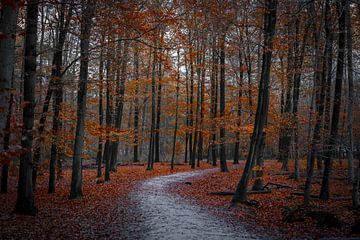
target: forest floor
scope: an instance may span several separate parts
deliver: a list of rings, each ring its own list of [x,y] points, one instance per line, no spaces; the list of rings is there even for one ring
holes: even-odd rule
[[[149,179],[174,173],[192,171],[188,165],[178,165],[172,173],[169,163],[156,163],[153,171],[146,171],[144,165],[133,165],[119,166],[117,172],[112,173],[110,182],[96,184],[96,170],[89,169],[83,170],[83,188],[84,198],[75,200],[69,200],[70,181],[71,173],[70,169],[65,170],[62,179],[57,182],[56,193],[52,194],[47,193],[48,175],[39,176],[37,190],[35,194],[35,201],[39,211],[37,217],[16,215],[12,212],[15,205],[17,180],[15,176],[10,177],[8,194],[0,194],[0,239],[111,239],[115,238],[126,239],[125,225],[136,223],[142,216],[129,194]],[[351,209],[351,186],[346,180],[347,168],[345,163],[334,162],[334,174],[331,183],[331,192],[334,199],[327,202],[313,198],[309,210],[318,210],[330,212],[340,219],[343,225],[337,228],[318,227],[317,222],[310,217],[305,216],[302,222],[286,223],[282,221],[285,211],[290,208],[294,209],[302,204],[303,196],[293,196],[292,192],[301,192],[296,188],[277,188],[272,186],[272,193],[251,195],[248,198],[259,202],[259,206],[252,206],[240,205],[235,208],[229,208],[231,196],[221,196],[208,194],[212,192],[230,192],[234,190],[241,176],[244,165],[244,160],[238,165],[229,164],[230,172],[206,171],[196,177],[175,181],[167,186],[165,190],[172,194],[188,199],[191,203],[209,210],[214,216],[229,222],[234,225],[244,223],[259,232],[274,233],[274,236],[285,236],[289,238],[299,238],[316,239],[324,237],[359,237],[360,235],[350,235],[351,227],[356,220],[360,218],[360,213]],[[301,186],[304,182],[304,178],[297,182],[289,178],[289,174],[277,175],[281,170],[278,161],[265,161],[264,174],[264,184],[268,182],[293,186]],[[321,181],[320,174],[315,174],[312,194],[318,195]],[[204,163],[197,170],[213,168],[208,164]]]
[[[175,166],[175,170],[171,173],[169,163],[155,163],[153,171],[146,171],[146,166],[139,165],[119,166],[117,172],[111,174],[111,181],[100,184],[96,184],[96,170],[86,169],[83,172],[83,198],[74,200],[69,200],[71,172],[69,168],[63,172],[63,178],[57,182],[55,194],[47,194],[48,175],[39,176],[37,189],[35,195],[35,204],[39,211],[36,217],[16,215],[13,212],[16,200],[16,192],[17,180],[15,176],[10,177],[9,182],[9,192],[6,194],[0,194],[0,239],[82,239],[119,238],[122,231],[122,225],[130,221],[136,221],[134,212],[129,210],[134,207],[128,197],[129,192],[140,182],[153,177],[192,170],[188,165],[183,165]],[[200,169],[212,168],[208,164],[204,164]]]
[[[259,203],[258,207],[239,204],[236,208],[229,208],[232,195],[225,196],[209,194],[216,192],[233,192],[241,176],[245,161],[241,161],[240,168],[233,169],[228,173],[213,172],[197,177],[191,179],[186,183],[178,183],[169,190],[204,207],[216,207],[219,211],[215,212],[221,217],[227,219],[233,219],[247,223],[251,226],[259,226],[270,231],[275,231],[289,239],[296,238],[316,239],[323,238],[334,238],[341,239],[347,237],[359,239],[360,235],[355,235],[351,234],[351,228],[356,220],[360,220],[360,212],[356,211],[351,208],[351,186],[346,179],[347,173],[347,167],[345,163],[334,162],[334,170],[331,182],[331,193],[332,199],[328,201],[323,201],[314,197],[320,193],[321,175],[315,172],[312,188],[312,198],[310,207],[306,209],[300,208],[303,202],[303,196],[292,195],[293,192],[299,192],[304,191],[298,188],[279,188],[271,186],[271,193],[265,194],[257,194],[249,195],[248,199],[257,201]],[[271,160],[265,161],[264,172],[264,184],[271,183],[281,184],[289,186],[298,187],[304,184],[303,178],[298,181],[289,178],[289,174],[281,174],[281,164],[276,161]],[[301,209],[304,211],[320,211],[332,213],[344,225],[336,224],[336,227],[318,226],[317,220],[305,215],[301,215]],[[299,218],[297,222],[288,223],[283,221],[284,215],[289,209],[300,209],[297,213]],[[294,169],[291,164],[288,169]],[[251,188],[253,181],[251,181],[249,187]]]

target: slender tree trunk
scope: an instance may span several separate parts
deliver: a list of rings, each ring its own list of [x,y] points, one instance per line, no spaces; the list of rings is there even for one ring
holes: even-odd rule
[[[200,167],[200,163],[203,159],[203,129],[204,109],[204,102],[205,92],[204,94],[205,88],[205,84],[206,68],[204,67],[203,66],[201,74],[200,91],[200,111],[199,130],[199,137],[198,146],[197,163],[197,167]],[[202,56],[202,65],[205,66],[206,48],[205,44],[203,47]]]
[[[284,108],[283,115],[286,119],[290,120],[290,114],[291,110],[292,102],[291,94],[293,90],[294,76],[294,47],[293,30],[292,32],[293,26],[293,21],[292,17],[289,17],[288,22],[288,38],[289,40],[288,45],[289,45],[288,49],[287,64],[288,62],[287,69],[287,80],[285,98],[285,104]],[[281,136],[280,143],[280,151],[279,153],[280,159],[279,159],[282,164],[281,170],[288,171],[288,164],[290,152],[291,136],[292,131],[291,130],[291,124],[289,121],[283,128],[280,132]]]
[[[136,98],[135,96],[134,116],[134,144],[133,151],[134,157],[133,161],[136,162],[138,162],[138,154],[139,134],[139,96],[138,98],[139,92],[139,82],[138,84],[139,78],[139,52],[137,44],[135,47],[134,61],[135,69],[135,80],[137,81],[136,83],[135,92]]]
[[[55,174],[56,160],[58,157],[57,145],[59,140],[57,135],[61,126],[61,122],[59,118],[60,112],[60,106],[63,100],[63,93],[62,74],[61,70],[63,66],[63,50],[71,19],[73,12],[73,1],[62,0],[61,4],[58,33],[59,31],[58,38],[55,44],[55,49],[52,64],[53,67],[48,88],[44,102],[42,113],[39,123],[38,130],[39,138],[34,151],[34,160],[33,183],[34,191],[36,187],[37,170],[38,170],[41,154],[41,148],[43,139],[43,135],[45,128],[45,124],[51,98],[53,94],[55,94],[53,123],[53,139],[52,139],[49,175],[49,185],[48,192],[51,193],[55,192]],[[66,3],[70,3],[67,15],[66,13]]]
[[[155,138],[155,157],[154,161],[156,162],[160,162],[160,132],[161,114],[161,110],[162,90],[162,74],[163,76],[162,69],[162,53],[161,50],[159,54],[158,71],[158,76],[157,95],[156,115]],[[161,38],[163,38],[163,34],[162,32],[162,36]],[[162,43],[162,39],[161,40]]]
[[[81,156],[83,152],[83,147],[85,131],[86,100],[87,94],[88,69],[89,61],[89,53],[90,39],[92,24],[92,18],[94,14],[95,6],[95,2],[92,0],[82,0],[82,10],[81,41],[80,45],[81,49],[80,71],[79,82],[79,87],[77,103],[77,120],[75,140],[74,147],[74,152],[72,168],[71,188],[70,195],[70,199],[80,198],[82,195],[82,160]]]
[[[98,108],[99,114],[99,126],[102,127],[103,125],[103,83],[103,75],[104,65],[103,56],[103,52],[102,48],[100,53],[99,72],[99,110]],[[100,178],[102,175],[102,168],[103,148],[103,139],[99,136],[98,143],[98,148],[96,160],[97,166],[97,178]],[[104,42],[104,37],[102,37],[102,42]]]
[[[223,172],[228,172],[228,170],[226,160],[226,147],[225,120],[225,38],[226,35],[224,33],[222,37],[221,35],[220,44],[220,113],[221,121],[220,134],[220,171]]]
[[[4,138],[3,146],[0,146],[0,152],[5,152],[9,150],[10,131],[10,119],[11,115],[13,94],[9,93],[11,92],[15,61],[15,46],[16,26],[18,15],[19,5],[18,1],[12,1],[14,5],[12,6],[4,4],[1,9],[0,16],[0,60],[1,58],[0,68],[0,136]],[[8,183],[8,173],[9,165],[11,158],[2,164],[1,185],[1,192],[6,194]]]
[[[124,100],[127,71],[128,51],[128,47],[129,43],[130,42],[126,41],[124,43],[124,47],[122,59],[121,69],[119,90],[119,94],[118,98],[117,105],[115,120],[115,128],[120,129],[121,127],[123,115]],[[110,168],[112,171],[116,171],[116,167],[118,155],[118,150],[119,142],[118,138],[116,141],[112,143],[111,152],[111,157]]]
[[[49,172],[49,180],[48,193],[55,193],[55,171],[57,158],[59,158],[58,153],[59,131],[62,124],[60,118],[61,105],[63,101],[63,86],[61,74],[61,68],[63,64],[63,48],[68,30],[69,25],[72,12],[72,3],[68,13],[65,20],[65,15],[67,0],[62,0],[60,10],[59,31],[59,36],[56,49],[55,50],[53,61],[52,77],[56,83],[55,86],[56,86],[54,107],[53,126],[53,136],[52,140],[50,161]]]
[[[106,117],[105,122],[106,120],[106,143],[105,141],[103,160],[105,164],[105,176],[104,180],[109,182],[110,178],[110,169],[111,153],[111,149],[112,143],[110,139],[110,129],[112,122],[112,108],[113,110],[112,103],[110,78],[111,72],[111,67],[110,69],[111,62],[109,54],[109,49],[107,58],[108,57],[106,65]]]
[[[178,112],[179,106],[178,102],[179,98],[179,92],[180,74],[180,52],[178,49],[177,54],[177,73],[176,92],[176,102],[175,119],[175,123],[173,139],[173,148],[171,162],[171,170],[174,170],[174,164],[176,148],[176,142],[178,126]]]
[[[323,133],[323,146],[327,144],[329,140],[330,119],[331,105],[331,97],[332,75],[333,49],[333,40],[334,36],[333,31],[333,27],[332,26],[334,23],[330,21],[331,11],[331,6],[330,2],[326,2],[327,6],[326,7],[330,9],[325,12],[326,14],[325,19],[330,19],[325,21],[325,29],[326,39],[325,48],[326,54],[323,55],[327,57],[325,58],[323,65],[323,78],[326,79],[325,94],[325,105]],[[323,165],[324,156],[318,156],[317,161],[317,167],[320,173],[322,171]],[[323,147],[324,150],[326,151],[326,147]]]
[[[149,148],[148,161],[147,166],[147,170],[153,170],[154,156],[154,138],[155,124],[155,120],[156,114],[155,116],[156,106],[156,72],[157,56],[157,52],[155,47],[153,55],[152,72],[152,83],[151,108],[151,126],[150,133]]]
[[[212,50],[212,59],[211,82],[211,116],[210,114],[211,120],[211,134],[210,145],[211,161],[213,166],[217,166],[217,145],[216,141],[217,141],[216,135],[217,131],[216,119],[217,115],[217,80],[216,80],[218,73],[218,52],[216,46],[217,45],[216,36],[213,37]]]
[[[21,147],[26,151],[20,155],[20,163],[18,184],[17,199],[14,213],[30,215],[35,215],[37,212],[34,201],[32,180],[33,166],[33,155],[32,151],[33,143],[33,131],[34,121],[35,99],[36,71],[36,56],[37,34],[38,0],[29,0],[28,2],[26,14],[26,33],[25,44],[24,67],[24,88],[23,99],[26,104],[23,109],[23,126],[21,142]]]
[[[311,26],[313,33],[315,50],[314,65],[314,77],[315,109],[315,114],[316,120],[314,129],[312,135],[309,152],[307,158],[307,171],[305,184],[304,197],[304,204],[305,206],[309,205],[310,201],[311,186],[314,169],[315,159],[316,155],[318,152],[318,145],[321,139],[321,125],[324,112],[325,90],[325,78],[322,78],[321,64],[320,55],[320,33],[316,25],[315,18],[316,20],[316,14],[315,9],[313,1],[308,7],[309,11],[309,18],[313,20],[311,20]]]
[[[255,160],[256,153],[260,147],[261,138],[263,134],[263,130],[266,122],[268,110],[269,100],[270,71],[271,66],[273,38],[275,33],[276,18],[277,6],[277,0],[265,0],[264,26],[264,39],[263,58],[261,74],[259,86],[259,92],[257,109],[255,119],[255,124],[253,133],[251,139],[249,151],[245,167],[241,179],[238,184],[234,195],[232,201],[232,206],[234,206],[238,203],[245,203],[247,200],[247,189],[251,171],[251,169]]]
[[[348,166],[348,171],[349,179],[353,184],[355,179],[354,172],[354,166],[353,151],[354,147],[353,134],[353,115],[354,93],[354,85],[353,74],[354,70],[353,67],[353,63],[352,52],[353,54],[352,39],[353,36],[352,31],[352,26],[350,10],[350,4],[348,0],[347,0],[345,4],[345,8],[346,26],[346,32],[347,54],[347,60],[348,82],[348,90],[347,113],[347,130],[348,144],[347,148]],[[359,197],[354,196],[353,201],[353,206],[356,207],[359,205],[354,199]]]
[[[237,113],[237,127],[239,128],[241,127],[242,117],[241,111],[242,111],[242,99],[243,89],[242,91],[243,83],[243,77],[244,73],[242,69],[243,65],[242,60],[242,54],[240,49],[239,52],[239,68],[240,74],[238,82],[239,86],[238,87],[238,94]],[[239,164],[239,160],[240,156],[239,157],[240,145],[240,130],[237,130],[236,133],[236,139],[234,151],[234,158],[233,163],[235,164]]]
[[[200,70],[201,60],[199,51],[197,51],[198,53],[197,52],[196,66],[197,64],[196,70],[198,82],[197,87],[196,107],[195,112],[195,127],[193,132],[194,134],[193,145],[191,146],[192,150],[191,161],[191,168],[195,169],[196,159],[196,148],[198,144],[199,130],[198,132],[199,122],[200,100],[200,94],[201,89],[200,85],[201,79],[201,68]],[[199,45],[198,48],[199,49],[200,49]]]
[[[297,18],[296,23],[296,39],[295,43],[296,57],[296,70],[294,78],[293,101],[293,105],[292,110],[294,122],[293,134],[294,140],[294,179],[297,181],[299,178],[299,132],[298,109],[298,105],[300,94],[301,71],[303,65],[305,52],[307,44],[307,38],[309,26],[306,23],[305,30],[305,34],[303,39],[303,43],[299,51],[299,39],[298,39],[300,28],[300,20],[301,19]]]
[[[193,50],[192,43],[191,30],[189,33],[189,41],[190,47],[189,52],[190,64],[189,62],[190,68],[190,87],[189,106],[190,104],[189,111],[189,125],[190,131],[188,139],[188,144],[189,156],[190,160],[189,163],[191,166],[192,162],[191,160],[194,153],[192,150],[193,138],[193,123],[194,103],[194,75],[193,56]]]
[[[337,150],[338,127],[340,118],[341,99],[342,89],[342,83],[344,72],[345,48],[345,17],[344,8],[347,0],[342,0],[341,3],[337,3],[337,9],[339,16],[339,30],[338,49],[337,64],[335,84],[335,90],[333,107],[331,119],[331,125],[327,151],[325,153],[325,165],[321,188],[320,197],[321,199],[325,200],[329,199],[330,195],[330,177],[332,169],[332,158]]]

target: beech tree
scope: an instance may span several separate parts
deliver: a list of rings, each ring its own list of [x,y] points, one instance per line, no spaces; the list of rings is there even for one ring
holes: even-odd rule
[[[86,105],[87,89],[88,73],[89,53],[90,41],[90,36],[92,24],[92,18],[94,14],[95,4],[94,0],[82,0],[82,14],[81,37],[81,62],[79,78],[78,100],[77,119],[75,140],[74,147],[74,153],[72,169],[71,188],[70,194],[70,198],[78,198],[82,196],[82,156],[83,152],[84,132],[85,119]]]
[[[32,154],[33,140],[34,112],[35,104],[35,92],[36,70],[36,57],[38,10],[39,1],[33,0],[28,2],[26,13],[26,31],[25,44],[24,67],[24,82],[23,99],[25,103],[25,107],[23,109],[23,125],[21,142],[21,146],[25,151],[20,158],[19,178],[18,183],[17,199],[15,208],[15,212],[21,214],[34,215],[38,212],[34,201],[32,180],[33,164],[33,152]]]

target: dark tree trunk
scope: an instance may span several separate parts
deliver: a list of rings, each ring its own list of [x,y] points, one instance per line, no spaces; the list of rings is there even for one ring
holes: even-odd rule
[[[92,23],[92,18],[94,14],[95,6],[95,2],[92,0],[82,0],[82,14],[81,37],[81,44],[80,42],[81,53],[79,82],[79,86],[77,102],[77,120],[75,140],[74,147],[74,152],[72,168],[71,188],[70,195],[71,199],[79,198],[83,195],[82,192],[82,160],[81,156],[83,152],[83,147],[85,131],[86,100],[87,94],[88,69],[89,61],[89,53],[90,39]]]
[[[329,1],[325,7],[330,9],[324,12],[326,13],[325,19],[330,19],[325,21],[325,29],[326,39],[325,48],[326,54],[324,54],[325,57],[323,65],[323,74],[322,76],[326,82],[325,89],[325,105],[323,133],[323,146],[325,146],[329,139],[330,118],[331,106],[331,93],[332,79],[333,45],[334,37],[332,24],[333,26],[334,22],[330,21],[331,15],[331,5]],[[317,156],[317,167],[320,173],[323,167],[323,160],[324,160],[323,156]],[[322,148],[326,151],[325,147]]]
[[[162,74],[163,76],[162,69],[162,60],[161,55],[162,57],[162,53],[161,51],[159,55],[158,70],[158,76],[157,95],[156,115],[155,138],[155,157],[154,161],[156,162],[160,162],[160,132],[161,114],[161,110],[162,90]],[[162,38],[161,41],[162,43]]]
[[[203,126],[204,112],[204,108],[205,86],[204,87],[205,84],[206,68],[203,67],[202,69],[200,86],[200,111],[199,130],[198,150],[197,157],[197,167],[200,167],[200,163],[203,159]],[[202,57],[202,64],[205,65],[205,56],[206,48],[207,47],[203,46]]]
[[[298,38],[300,29],[300,20],[298,17],[296,20],[296,32],[295,51],[296,60],[295,65],[296,69],[294,77],[293,102],[292,110],[294,122],[293,134],[294,140],[294,179],[297,180],[299,179],[299,142],[298,109],[298,105],[300,94],[301,71],[303,65],[305,52],[307,44],[307,38],[309,26],[306,23],[305,29],[305,33],[300,51],[299,42]]]
[[[320,194],[320,199],[327,200],[330,196],[330,177],[332,169],[332,158],[337,150],[338,127],[340,118],[341,99],[342,89],[342,83],[344,71],[345,49],[345,20],[346,16],[344,10],[346,4],[346,0],[342,0],[341,3],[337,3],[337,9],[339,16],[339,28],[338,49],[337,64],[335,84],[335,90],[331,122],[330,134],[328,143],[328,147],[325,153],[325,165]]]
[[[217,131],[216,119],[217,115],[217,80],[216,80],[218,73],[218,52],[216,46],[216,38],[214,35],[213,39],[212,48],[212,59],[211,82],[211,93],[210,91],[211,97],[211,111],[210,115],[211,119],[211,134],[210,145],[211,161],[213,166],[216,166],[217,162],[217,145],[216,141],[217,141],[216,135]]]
[[[135,80],[137,81],[135,91],[135,96],[134,117],[134,144],[133,151],[134,157],[133,161],[136,162],[138,162],[138,156],[139,132],[139,96],[138,98],[139,92],[139,82],[138,84],[139,78],[139,51],[137,46],[135,46],[134,62],[135,68]]]
[[[194,102],[194,75],[193,56],[193,49],[192,45],[191,30],[189,33],[189,41],[190,47],[189,52],[190,64],[189,62],[190,68],[190,87],[189,106],[190,104],[189,111],[189,124],[190,132],[188,137],[188,141],[189,159],[190,159],[189,163],[191,166],[192,162],[192,158],[193,154],[196,154],[192,151],[193,137],[193,122]]]
[[[201,60],[199,51],[197,51],[198,53],[197,52],[196,66],[197,64],[196,70],[198,83],[197,86],[196,104],[195,115],[195,121],[194,136],[192,148],[191,162],[191,168],[195,169],[196,159],[196,153],[197,149],[196,148],[198,144],[199,130],[198,132],[199,124],[199,120],[200,102],[200,98],[201,92],[200,94],[201,88],[200,89],[201,75],[201,68],[200,70]],[[198,45],[198,49],[200,49],[199,47]]]
[[[222,120],[220,127],[220,171],[223,172],[228,172],[228,170],[226,160],[226,149],[225,118],[225,39],[226,35],[224,33],[222,37],[221,35],[220,44],[220,112],[221,122]]]
[[[15,46],[16,26],[18,15],[19,6],[18,5],[18,1],[13,1],[13,6],[4,4],[1,9],[0,18],[0,57],[1,61],[0,68],[0,109],[2,109],[0,112],[0,136],[4,137],[3,146],[0,146],[0,152],[5,152],[9,150],[10,130],[10,122],[12,106],[12,101],[13,95],[9,93],[11,92],[14,68],[15,60]],[[2,165],[1,184],[1,192],[6,194],[8,185],[8,170],[11,159],[7,159]]]
[[[106,143],[105,141],[103,160],[105,164],[105,176],[104,180],[107,181],[111,180],[110,179],[110,169],[111,153],[111,149],[112,143],[110,137],[110,129],[112,122],[112,108],[113,110],[112,103],[112,97],[110,79],[110,71],[111,71],[110,67],[111,63],[110,56],[107,56],[108,57],[106,65],[106,120],[105,118],[106,124]],[[108,51],[108,55],[109,55],[109,49]]]
[[[180,74],[180,52],[178,49],[177,54],[177,73],[176,92],[176,101],[175,120],[175,124],[173,138],[173,145],[172,149],[173,149],[172,153],[171,164],[171,170],[174,170],[174,164],[176,148],[176,142],[178,126],[178,113],[179,105],[178,107],[179,93]]]
[[[321,125],[324,112],[325,88],[325,80],[322,76],[320,56],[320,33],[316,25],[315,19],[316,14],[315,9],[313,1],[308,7],[309,11],[309,18],[311,22],[311,26],[313,33],[315,49],[314,66],[314,80],[315,102],[315,107],[316,121],[310,145],[310,149],[308,154],[307,165],[307,171],[305,184],[304,197],[304,205],[307,206],[310,202],[311,186],[314,169],[315,158],[318,151],[318,145],[321,139]],[[326,7],[327,11],[331,10]],[[328,4],[329,0],[325,2]]]
[[[36,71],[36,54],[37,34],[38,2],[37,0],[29,0],[28,2],[26,14],[26,33],[25,44],[24,67],[24,86],[23,99],[26,104],[23,109],[23,126],[21,142],[21,146],[25,152],[21,154],[20,159],[19,177],[18,184],[17,198],[15,212],[19,214],[34,215],[38,212],[34,202],[32,179],[33,167],[33,156],[32,152],[33,142],[33,131],[34,121],[35,99]]]
[[[53,131],[52,129],[53,136],[52,140],[50,161],[49,170],[49,180],[48,193],[55,193],[55,171],[57,158],[59,158],[58,153],[58,146],[59,138],[58,134],[62,124],[60,118],[60,108],[63,101],[63,87],[61,73],[61,68],[63,64],[63,48],[68,30],[69,25],[72,13],[72,9],[73,3],[70,8],[65,20],[65,15],[67,0],[62,0],[60,9],[59,30],[59,37],[57,42],[53,60],[52,78],[54,78],[56,90],[55,93],[54,114],[53,119]],[[34,171],[36,171],[36,167]]]
[[[294,80],[294,51],[293,26],[293,18],[289,16],[288,23],[288,38],[289,40],[288,45],[287,68],[287,80],[285,98],[285,103],[284,108],[283,115],[286,119],[290,121],[290,114],[291,110],[292,102],[291,94],[293,90]],[[279,160],[282,164],[281,170],[288,171],[288,164],[290,152],[291,136],[292,131],[291,130],[291,123],[287,120],[287,124],[282,128],[280,132],[281,136],[280,141]]]
[[[99,72],[99,110],[98,108],[99,114],[99,126],[102,127],[103,125],[103,83],[103,75],[104,65],[103,56],[103,52],[102,48],[100,53]],[[97,166],[97,176],[99,179],[102,175],[102,168],[103,148],[103,139],[99,136],[98,143],[98,147],[96,160]],[[102,37],[102,42],[104,42],[104,37]]]
[[[124,43],[124,47],[121,66],[120,81],[118,84],[119,92],[116,109],[115,124],[115,128],[120,129],[121,127],[123,115],[124,99],[125,91],[125,87],[127,75],[127,69],[128,51],[128,47],[129,43],[130,42],[126,41]],[[118,155],[118,150],[119,142],[118,138],[116,141],[112,143],[111,150],[111,156],[110,167],[111,171],[116,171],[116,167]]]
[[[147,170],[153,170],[154,156],[154,138],[156,111],[156,72],[157,56],[157,52],[155,47],[153,55],[152,72],[152,83],[151,108],[151,126],[150,133],[149,148],[148,161],[147,166]]]
[[[241,100],[243,92],[242,88],[243,86],[243,77],[244,73],[242,69],[243,65],[242,60],[242,55],[240,49],[239,51],[239,67],[240,75],[238,81],[239,86],[238,87],[238,94],[237,113],[237,127],[239,128],[241,127],[242,117],[241,110],[242,112],[242,104]],[[240,130],[237,130],[235,134],[236,134],[236,139],[234,151],[234,156],[233,163],[235,164],[239,164],[239,160],[240,158],[239,154],[240,148]]]
[[[249,151],[245,167],[241,179],[238,184],[232,200],[232,204],[234,207],[238,203],[245,203],[247,200],[247,189],[251,171],[256,155],[260,147],[261,139],[266,121],[267,117],[269,101],[270,70],[271,66],[273,39],[275,32],[277,5],[277,0],[265,0],[264,26],[264,39],[263,58],[259,88],[258,104],[255,119],[255,124],[253,133],[251,139]]]

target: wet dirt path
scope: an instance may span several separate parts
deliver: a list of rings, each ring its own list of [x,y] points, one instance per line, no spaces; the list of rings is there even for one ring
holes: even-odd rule
[[[179,182],[184,182],[188,179],[217,170],[218,169],[210,169],[208,170],[202,170],[191,172],[180,173],[152,178],[152,179],[142,182],[129,196],[133,204],[134,211],[133,216],[137,215],[134,219],[137,223],[132,223],[124,229],[128,239],[185,239],[187,240],[194,239],[269,239],[269,237],[262,237],[255,233],[251,233],[240,223],[233,225],[211,214],[209,210],[196,205],[167,190],[173,184]]]

